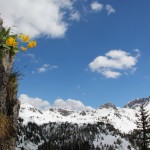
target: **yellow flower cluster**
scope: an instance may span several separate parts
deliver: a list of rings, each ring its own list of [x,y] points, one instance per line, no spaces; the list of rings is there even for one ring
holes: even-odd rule
[[[36,47],[36,41],[30,41],[30,39],[29,35],[20,34],[19,37],[22,41],[23,42],[27,42],[27,44],[28,42],[27,47],[22,46],[19,48],[23,51],[26,51],[28,46],[28,48],[31,48]]]
[[[26,51],[28,49],[26,48],[31,48],[36,47],[37,44],[36,41],[31,41],[29,35],[20,34],[18,37],[21,39],[21,42],[16,42],[16,39],[18,38],[9,37],[6,39],[6,43],[8,46],[12,46],[18,48],[16,49],[20,49],[16,46],[20,45],[20,43],[27,43],[27,46],[26,47],[22,46],[24,45],[20,46],[20,48],[22,51]]]
[[[11,37],[9,37],[8,39],[7,37],[6,43],[7,45],[15,47],[19,44],[17,43],[15,38]]]
[[[17,41],[16,43],[16,39],[18,39],[13,37],[9,37],[6,39],[6,43],[8,46],[12,46],[17,48],[18,49],[17,47],[19,44],[25,42],[23,43],[27,43],[27,46],[26,47],[22,46],[20,46],[20,48],[22,51],[26,51],[28,49],[26,48],[31,48],[36,47],[36,41],[30,41],[30,39],[29,35],[20,34],[19,37],[21,40],[22,41],[18,43]]]
[[[23,42],[29,42],[30,38],[29,35],[26,35],[20,34],[19,38],[21,38]]]

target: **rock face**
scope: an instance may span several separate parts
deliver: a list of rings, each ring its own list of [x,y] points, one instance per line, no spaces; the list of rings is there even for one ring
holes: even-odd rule
[[[124,108],[127,108],[136,109],[136,108],[141,106],[142,103],[144,106],[145,106],[149,104],[150,102],[150,97],[146,97],[148,98],[139,98],[129,102],[129,103],[124,106]]]
[[[61,115],[66,116],[70,115],[72,112],[72,111],[62,109],[58,109],[58,111]]]
[[[6,117],[10,120],[10,125],[13,132],[13,134],[5,136],[1,136],[0,134],[0,150],[14,150],[15,148],[15,133],[17,126],[17,122],[19,110],[20,104],[19,100],[17,100],[17,90],[15,91],[13,90],[11,76],[11,71],[14,60],[14,57],[10,56],[9,52],[8,51],[4,51],[4,54],[2,58],[0,58],[0,114],[1,114]],[[3,27],[2,26],[3,22],[1,18],[0,19],[0,31],[1,31]],[[0,122],[0,126],[2,126],[1,124],[1,120]],[[7,132],[8,135],[11,132]],[[0,50],[1,51],[2,51],[1,47]]]
[[[105,103],[107,104],[103,104],[103,105],[99,107],[99,109],[106,108],[107,109],[112,108],[116,110],[117,110],[116,106],[111,103]]]

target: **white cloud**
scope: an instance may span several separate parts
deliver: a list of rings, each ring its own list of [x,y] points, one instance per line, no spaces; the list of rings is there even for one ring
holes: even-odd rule
[[[40,110],[43,110],[51,108],[50,107],[50,105],[48,101],[40,99],[41,98],[35,97],[37,98],[32,98],[25,94],[21,94],[19,97],[19,99],[21,102],[22,103],[27,103]]]
[[[91,5],[90,5],[92,10],[96,12],[101,11],[103,8],[103,4],[101,4],[95,1],[96,2],[91,3]]]
[[[19,101],[20,100],[22,104],[25,103],[29,104],[36,108],[40,110],[44,110],[48,109],[52,107],[66,109],[76,111],[87,110],[91,110],[95,109],[89,106],[85,106],[81,101],[77,100],[70,99],[66,100],[60,99],[60,98],[55,100],[53,105],[51,106],[49,102],[40,98],[36,97],[35,98],[29,97],[29,96],[25,94],[21,94],[19,97]]]
[[[84,13],[89,14],[90,11],[86,9],[85,1],[81,2],[82,1],[70,0],[12,0],[0,0],[1,3],[0,8],[1,17],[4,19],[4,26],[8,27],[12,27],[15,26],[12,30],[16,33],[21,33],[28,34],[33,38],[41,36],[47,36],[53,38],[59,38],[64,37],[66,32],[68,29],[70,25],[70,21],[79,21],[83,13],[81,14],[82,10],[78,11],[77,5],[77,1],[80,5],[84,4],[85,8]],[[95,1],[94,2],[90,4],[92,11],[97,12],[101,11],[104,7],[104,5]],[[108,13],[108,14],[115,13],[115,9],[110,5],[106,5],[106,9]]]
[[[71,12],[71,10],[73,7],[73,0],[20,0],[4,0],[6,1],[0,0],[1,6],[0,4],[1,16],[4,20],[4,25],[7,26],[18,26],[13,30],[16,32],[28,34],[34,37],[42,35],[46,35],[51,37],[54,38],[63,37],[68,28],[68,24],[65,20],[65,15],[67,12]]]
[[[101,74],[107,78],[117,78],[122,75],[122,71],[128,71],[132,72],[136,70],[136,65],[139,57],[140,51],[136,51],[136,56],[131,56],[130,53],[128,53],[122,50],[111,50],[103,56],[99,56],[94,59],[89,65],[89,67],[92,71],[97,72]]]
[[[117,78],[122,75],[120,74],[122,73],[118,72],[109,70],[105,70],[101,72],[106,78]]]
[[[71,110],[79,111],[82,110],[89,110],[93,109],[93,108],[89,106],[85,106],[81,101],[77,100],[70,99],[66,100],[61,99],[57,99],[57,101],[56,99],[53,105],[53,107],[66,109]]]
[[[106,7],[106,9],[109,16],[111,13],[115,13],[116,11],[111,5],[107,4]]]
[[[47,64],[45,64],[43,65],[37,69],[37,72],[40,73],[44,73],[50,70],[57,69],[58,67],[58,66]]]
[[[77,21],[81,20],[80,19],[80,15],[79,11],[73,11],[70,16],[70,20]]]
[[[139,49],[134,49],[134,53],[135,52],[138,54],[136,56],[137,58],[141,56],[141,53]]]

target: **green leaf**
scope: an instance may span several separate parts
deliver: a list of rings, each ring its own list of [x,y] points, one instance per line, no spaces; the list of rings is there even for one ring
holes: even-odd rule
[[[0,40],[5,40],[8,36],[10,31],[10,27],[7,31],[5,28],[2,28],[2,31],[0,33]]]
[[[6,44],[2,44],[3,47],[9,50],[11,49],[10,46],[9,46]]]
[[[14,54],[15,53],[18,53],[19,51],[19,49],[13,49]]]
[[[0,32],[0,40],[3,36],[3,32]]]
[[[2,31],[0,33],[0,38],[1,40],[4,36],[4,30],[2,28]]]
[[[10,32],[10,28],[11,29],[9,26],[8,30],[5,31],[5,36],[8,36]]]

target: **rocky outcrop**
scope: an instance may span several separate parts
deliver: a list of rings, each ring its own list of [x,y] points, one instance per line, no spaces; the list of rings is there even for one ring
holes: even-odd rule
[[[8,119],[5,119],[9,121],[9,125],[7,130],[10,130],[7,132],[7,135],[1,135],[0,133],[0,150],[14,150],[15,148],[15,134],[17,126],[17,122],[20,104],[19,100],[17,100],[17,92],[16,88],[14,91],[14,82],[17,82],[17,78],[14,77],[12,73],[12,67],[14,60],[14,56],[11,56],[9,52],[6,50],[2,49],[2,47],[0,47],[0,52],[4,51],[3,52],[3,57],[0,58],[0,113],[3,118],[7,118]],[[2,26],[3,22],[1,18],[0,21],[0,32],[1,32],[3,27]],[[2,126],[2,122],[0,120],[0,127]],[[13,76],[13,81],[12,79]]]
[[[125,105],[124,108],[129,108],[133,109],[140,108],[141,105],[143,104],[145,106],[149,104],[150,102],[150,97],[146,97],[148,98],[140,98],[133,100],[129,102],[127,102],[129,103]]]
[[[66,116],[67,116],[73,113],[73,111],[71,111],[59,108],[58,111],[61,115]]]
[[[100,109],[107,108],[105,109],[114,108],[112,109],[118,110],[114,104],[110,103],[107,103],[102,105],[98,108]]]

